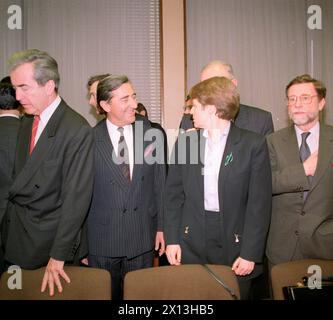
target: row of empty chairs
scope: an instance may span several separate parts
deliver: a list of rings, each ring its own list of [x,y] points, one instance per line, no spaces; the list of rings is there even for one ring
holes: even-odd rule
[[[179,266],[164,266],[138,270],[130,272],[126,275],[124,283],[124,300],[234,300],[229,292],[201,265],[183,265]],[[111,277],[108,271],[93,268],[66,266],[65,270],[71,280],[70,284],[63,282],[63,293],[59,294],[56,289],[54,296],[50,297],[48,291],[41,293],[40,288],[45,268],[34,270],[22,270],[22,289],[10,289],[7,284],[12,282],[14,274],[4,273],[0,280],[0,300],[111,300]],[[333,276],[333,261],[311,259],[285,263],[272,267],[272,280],[273,298],[277,300],[284,300],[282,289],[285,286],[294,285],[307,275],[308,267],[315,264],[321,267],[323,276]],[[209,267],[235,294],[238,299],[240,295],[236,277],[230,267],[221,265],[209,265]]]

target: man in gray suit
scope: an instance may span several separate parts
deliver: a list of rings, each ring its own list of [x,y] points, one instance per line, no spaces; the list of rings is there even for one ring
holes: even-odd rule
[[[267,246],[267,256],[272,265],[289,261],[309,258],[328,259],[333,259],[333,199],[332,195],[333,185],[333,127],[319,122],[320,114],[325,105],[326,88],[323,83],[307,75],[303,75],[295,78],[287,85],[286,90],[289,116],[294,124],[267,137],[272,170],[273,188],[272,216]]]
[[[27,269],[32,269],[47,266],[42,283],[42,292],[48,285],[50,294],[54,295],[54,285],[60,293],[62,289],[60,278],[71,281],[64,270],[64,263],[77,261],[88,253],[81,240],[82,234],[82,228],[88,209],[91,198],[93,179],[92,173],[93,151],[93,140],[91,128],[85,119],[68,106],[58,94],[59,82],[59,76],[57,62],[48,53],[33,49],[15,53],[10,60],[10,74],[13,86],[16,90],[16,97],[23,107],[25,112],[19,132],[14,172],[14,181],[9,191],[9,200],[2,231],[5,247],[5,258],[7,265],[15,264]]]
[[[263,135],[267,135],[274,132],[272,117],[271,113],[264,110],[258,108],[240,104],[239,111],[235,118],[234,122],[236,126],[242,129],[246,129]],[[215,60],[208,63],[202,70],[200,76],[200,82],[205,80],[216,76],[219,77],[225,77],[232,81],[237,88],[238,82],[235,77],[232,66],[230,64],[217,60]]]
[[[10,82],[6,83],[1,81],[0,86],[0,225],[1,225],[7,204],[8,198],[8,190],[12,183],[12,175],[13,171],[15,154],[17,137],[20,124],[20,113],[19,109],[20,105],[15,96],[15,91]],[[1,237],[0,238],[0,275],[4,268],[3,253]]]
[[[142,117],[140,121],[135,119],[135,109],[137,108],[136,95],[132,85],[127,77],[114,75],[105,78],[100,81],[97,88],[97,103],[106,113],[107,118],[101,121],[94,129],[95,144],[94,185],[93,197],[88,219],[89,265],[109,270],[112,277],[112,298],[118,300],[122,298],[122,286],[124,277],[127,272],[143,268],[151,267],[153,263],[153,249],[159,250],[160,256],[164,251],[163,218],[162,201],[164,190],[166,166],[164,162],[164,148],[163,135],[160,130],[152,128],[149,121]]]

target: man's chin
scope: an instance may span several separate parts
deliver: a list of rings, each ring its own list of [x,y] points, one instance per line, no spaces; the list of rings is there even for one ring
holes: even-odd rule
[[[135,118],[136,120],[135,115],[134,113],[132,117],[131,115],[129,118],[129,123],[131,123],[135,122]]]
[[[29,115],[32,115],[33,113],[33,108],[32,110],[31,106],[23,106],[24,112],[25,113]]]

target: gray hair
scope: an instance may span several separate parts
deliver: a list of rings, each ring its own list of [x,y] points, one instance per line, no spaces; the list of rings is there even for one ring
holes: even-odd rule
[[[14,70],[20,66],[26,63],[33,63],[34,69],[34,78],[39,85],[45,85],[48,80],[53,80],[55,84],[55,91],[58,92],[60,80],[58,69],[58,65],[55,59],[46,52],[35,49],[30,49],[18,52],[17,52],[12,55],[8,62],[10,72]]]
[[[214,69],[227,72],[229,76],[228,79],[233,80],[235,77],[232,65],[228,63],[218,60],[214,60],[210,62],[202,68],[201,73],[207,69]],[[216,74],[216,76],[223,76],[221,72],[221,75]]]

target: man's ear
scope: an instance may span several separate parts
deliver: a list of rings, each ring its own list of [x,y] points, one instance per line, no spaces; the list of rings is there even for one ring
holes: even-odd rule
[[[54,93],[55,89],[55,82],[52,80],[48,80],[45,85],[46,86],[44,86],[48,95],[50,95]]]
[[[322,98],[319,102],[319,111],[322,111],[324,109],[326,102],[325,98]]]
[[[205,108],[207,108],[210,115],[211,114],[216,114],[217,110],[215,106],[216,105],[206,105]]]
[[[110,103],[104,100],[102,100],[101,102],[100,100],[100,105],[103,110],[107,113],[110,112],[111,108]]]

